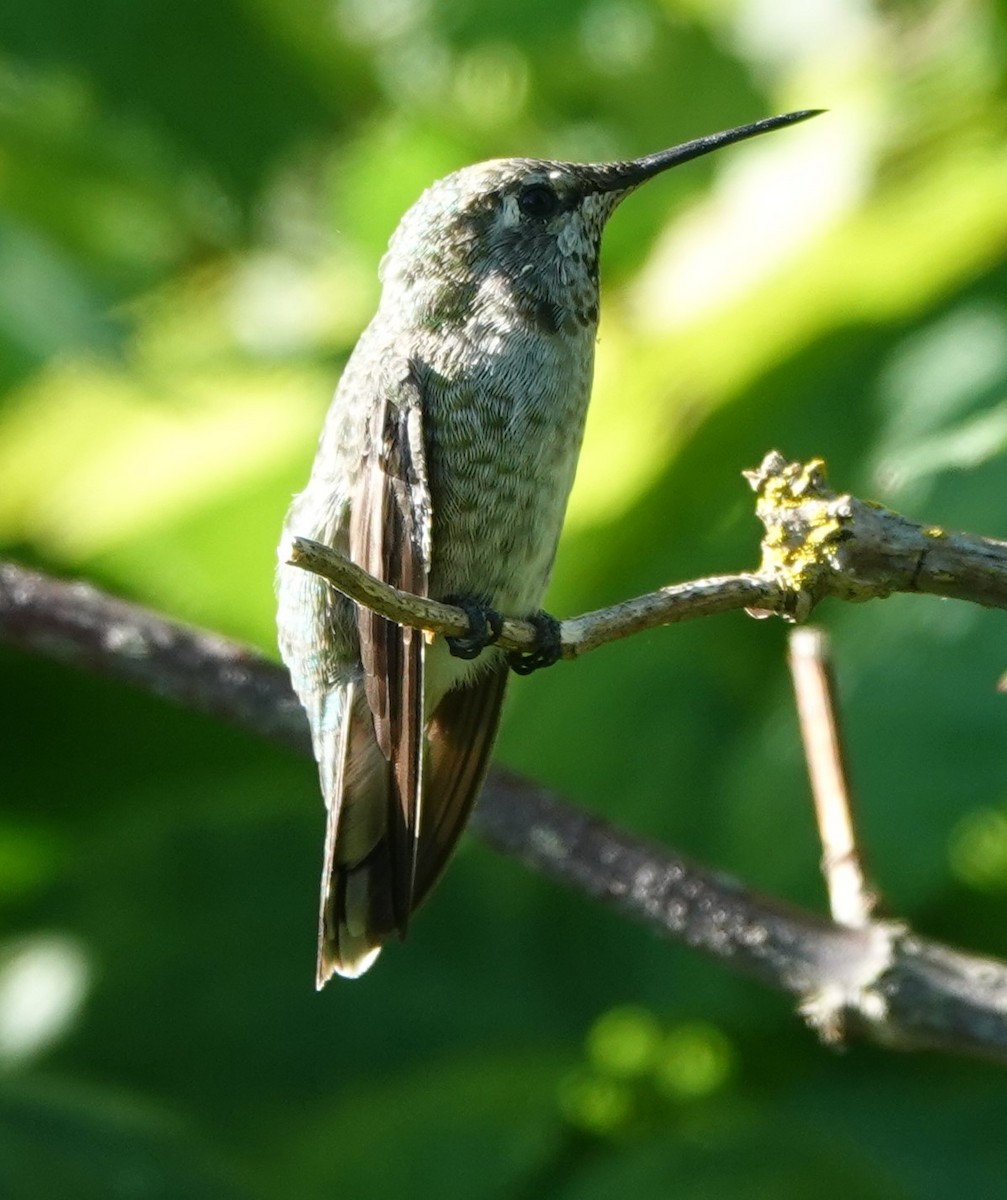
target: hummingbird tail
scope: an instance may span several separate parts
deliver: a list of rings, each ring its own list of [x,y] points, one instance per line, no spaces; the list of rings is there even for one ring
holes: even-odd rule
[[[320,989],[334,974],[356,979],[372,965],[386,940],[404,936],[408,915],[425,899],[439,878],[458,841],[482,785],[490,759],[508,675],[506,664],[501,658],[472,681],[450,690],[438,703],[426,728],[425,780],[417,854],[409,912],[398,912],[393,884],[401,831],[394,828],[401,815],[390,780],[389,766],[378,746],[371,714],[356,683],[344,683],[328,700],[337,706],[336,733],[326,741],[319,769],[328,807],[328,816],[321,890],[316,986]]]
[[[371,886],[386,842],[384,805],[379,784],[384,761],[377,744],[370,715],[359,697],[355,681],[340,684],[323,697],[319,727],[327,731],[315,738],[320,778],[327,809],[327,819],[321,887],[316,985],[319,990],[335,974],[356,979],[371,966],[392,929],[377,932]],[[389,925],[390,913],[385,911],[380,925]]]
[[[495,656],[492,669],[482,671],[471,681],[446,692],[427,723],[426,793],[416,869],[414,907],[418,907],[436,884],[454,850],[480,792],[488,769],[498,727],[509,671],[502,657]]]

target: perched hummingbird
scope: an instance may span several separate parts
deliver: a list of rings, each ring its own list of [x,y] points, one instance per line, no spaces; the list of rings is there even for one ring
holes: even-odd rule
[[[388,938],[404,935],[412,912],[435,884],[459,837],[486,773],[510,667],[524,674],[559,657],[558,623],[538,610],[548,583],[577,461],[590,394],[599,310],[598,261],[602,228],[623,197],[664,170],[730,144],[810,117],[802,110],[718,133],[635,160],[588,164],[516,158],[489,161],[462,169],[433,184],[403,217],[381,264],[381,304],[347,363],[328,415],[307,488],[294,499],[284,527],[278,579],[280,649],[309,718],[327,814],[316,985],[337,974],[354,978],[367,970]],[[290,537],[296,534],[330,545],[379,578],[401,589],[456,603],[470,616],[470,636],[432,640],[357,606],[313,574],[285,564]],[[528,655],[506,655],[494,646],[502,615],[532,618],[540,633],[538,649]]]

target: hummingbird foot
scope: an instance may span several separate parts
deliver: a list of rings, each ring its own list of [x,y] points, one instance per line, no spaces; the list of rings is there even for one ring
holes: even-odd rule
[[[452,605],[464,611],[469,621],[469,632],[466,636],[444,637],[450,652],[454,657],[468,660],[476,658],[484,649],[497,641],[502,633],[503,619],[500,613],[486,604],[469,597],[450,596],[443,598],[443,603]]]
[[[562,650],[561,629],[560,621],[549,613],[541,611],[528,616],[527,620],[536,628],[537,644],[535,650],[528,652],[513,651],[507,654],[507,663],[516,674],[527,675],[539,669],[553,665],[560,659]]]

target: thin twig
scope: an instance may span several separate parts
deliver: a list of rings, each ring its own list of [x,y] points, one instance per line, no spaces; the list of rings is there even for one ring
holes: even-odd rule
[[[826,635],[819,628],[803,627],[791,632],[789,640],[789,663],[795,694],[800,728],[814,800],[818,827],[823,850],[822,868],[828,890],[831,913],[837,924],[858,928],[866,926],[872,917],[877,901],[877,892],[868,882],[858,845],[848,781]]]
[[[776,582],[753,574],[704,579],[672,586],[561,622],[562,657],[573,659],[600,645],[650,628],[750,607],[772,608],[785,606],[789,599],[786,589]],[[403,591],[382,582],[333,549],[303,537],[292,537],[286,562],[327,578],[343,595],[397,623],[450,637],[468,633],[469,621],[462,609]],[[506,650],[530,651],[537,645],[538,632],[527,620],[505,617],[497,645]]]
[[[609,903],[659,933],[697,949],[794,997],[804,1015],[824,1037],[838,1038],[854,1032],[888,1046],[974,1054],[1007,1063],[1007,965],[918,938],[901,926],[878,922],[853,930],[763,896],[722,875],[616,828],[528,782],[496,768],[491,774],[471,826],[487,844],[566,886]],[[282,669],[249,649],[212,634],[186,627],[84,585],[64,583],[11,564],[0,564],[0,640],[68,665],[96,671],[208,713],[310,755],[306,723]]]
[[[656,627],[735,610],[802,620],[827,596],[859,601],[886,597],[895,592],[924,592],[1007,609],[1007,543],[918,524],[884,508],[829,489],[820,460],[797,464],[772,451],[747,478],[758,495],[756,511],[765,528],[759,572],[718,576],[675,585],[561,622],[562,658],[573,659],[604,644]],[[287,562],[327,578],[340,592],[396,623],[450,636],[464,635],[470,626],[463,610],[389,587],[329,547],[295,536],[288,547]],[[529,651],[538,643],[534,625],[506,613],[498,645],[507,650]]]

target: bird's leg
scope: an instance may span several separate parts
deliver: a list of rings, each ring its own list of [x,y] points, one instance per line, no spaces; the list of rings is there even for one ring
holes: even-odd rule
[[[507,663],[514,672],[520,675],[527,675],[536,670],[553,665],[560,659],[562,649],[560,620],[542,610],[530,615],[526,619],[536,628],[537,640],[536,648],[529,652],[512,651],[506,655]]]
[[[443,598],[443,603],[452,605],[464,611],[469,621],[469,634],[462,636],[444,637],[450,652],[453,656],[464,659],[474,659],[488,646],[496,642],[502,633],[503,619],[499,612],[482,602],[468,596],[450,596]]]

